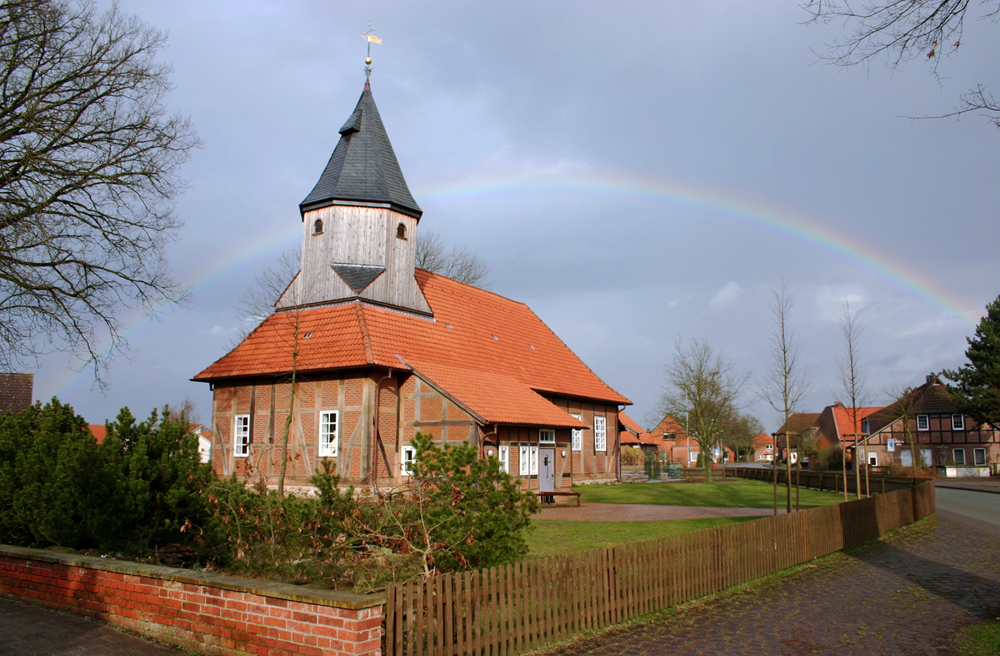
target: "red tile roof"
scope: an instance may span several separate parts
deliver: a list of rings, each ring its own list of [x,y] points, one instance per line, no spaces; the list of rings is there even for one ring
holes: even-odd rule
[[[619,443],[623,446],[641,446],[643,443],[637,436],[630,431],[625,430],[619,432]]]
[[[849,407],[835,406],[831,406],[838,432],[839,432],[838,438],[845,439],[849,442],[853,443],[854,439],[853,434],[855,431],[852,425],[852,411]],[[857,431],[859,434],[862,430],[862,422],[864,418],[882,409],[881,407],[859,407],[857,410]]]
[[[95,438],[98,444],[101,444],[106,437],[107,429],[106,425],[102,424],[97,425],[93,424],[87,424],[92,434]]]
[[[355,301],[338,305],[272,314],[237,347],[193,378],[202,381],[291,373],[294,333],[299,331],[297,368],[300,373],[373,366],[407,369],[409,365],[488,422],[580,427],[576,422],[537,393],[593,399],[625,405],[631,402],[605,384],[524,304],[420,269],[414,275],[434,313],[434,319]]]
[[[636,422],[624,412],[619,412],[618,415],[620,423],[628,430],[622,432],[622,436],[627,433],[633,437],[635,443],[652,443],[652,439],[651,435],[641,428],[637,422]]]

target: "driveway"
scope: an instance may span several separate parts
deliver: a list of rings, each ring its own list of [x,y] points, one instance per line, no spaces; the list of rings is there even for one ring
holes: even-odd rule
[[[629,628],[614,631],[549,652],[563,656],[591,655],[670,656],[729,654],[752,656],[846,655],[941,656],[956,654],[952,647],[955,632],[966,626],[1000,616],[1000,536],[982,531],[969,524],[933,516],[875,542],[771,578],[740,591],[723,593]]]

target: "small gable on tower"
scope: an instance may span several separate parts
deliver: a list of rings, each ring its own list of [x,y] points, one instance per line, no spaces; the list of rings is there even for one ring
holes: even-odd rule
[[[353,112],[340,129],[340,140],[316,185],[300,205],[304,234],[300,275],[277,303],[279,308],[331,303],[360,299],[429,315],[431,310],[414,277],[416,230],[422,211],[410,193],[384,127],[371,92],[370,84],[366,82],[364,90]]]

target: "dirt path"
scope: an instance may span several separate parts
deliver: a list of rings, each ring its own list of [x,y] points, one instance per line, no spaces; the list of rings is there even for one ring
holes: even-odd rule
[[[739,592],[721,594],[709,601],[697,602],[670,615],[576,643],[548,653],[564,656],[589,655],[619,656],[728,654],[753,656],[844,655],[951,655],[953,635],[963,627],[983,620],[1000,618],[1000,538],[952,521],[932,517],[885,539],[825,560]]]

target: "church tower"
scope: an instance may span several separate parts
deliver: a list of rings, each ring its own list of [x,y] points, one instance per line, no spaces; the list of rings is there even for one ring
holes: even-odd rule
[[[376,304],[427,314],[432,312],[414,277],[417,226],[422,212],[408,189],[366,80],[363,92],[353,112],[340,129],[340,140],[316,185],[300,205],[303,227],[301,273],[278,302],[278,308],[335,303],[359,299]]]

